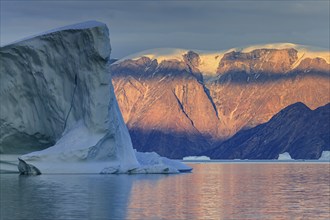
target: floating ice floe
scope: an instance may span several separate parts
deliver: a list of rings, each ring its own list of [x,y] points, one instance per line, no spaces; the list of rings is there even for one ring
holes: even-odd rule
[[[285,153],[279,154],[278,160],[293,160],[289,153],[287,152],[283,152]]]
[[[320,158],[319,159],[319,160],[326,161],[330,161],[330,151],[323,151]]]
[[[182,158],[184,159],[182,160],[192,160],[190,161],[197,160],[201,161],[206,160],[210,160],[210,158],[206,156],[187,156]]]

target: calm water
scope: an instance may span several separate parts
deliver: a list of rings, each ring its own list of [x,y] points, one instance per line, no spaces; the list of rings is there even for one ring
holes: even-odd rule
[[[205,164],[190,164],[194,169],[193,173],[176,175],[61,175],[19,176],[15,174],[1,174],[1,219],[330,219],[330,163],[315,164],[305,163],[284,163],[280,164],[272,163],[259,163],[255,164],[245,163],[221,164],[217,163]]]

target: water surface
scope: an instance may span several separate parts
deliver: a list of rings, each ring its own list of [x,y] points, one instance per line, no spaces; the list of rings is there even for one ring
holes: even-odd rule
[[[330,163],[204,163],[202,164],[190,164],[194,169],[192,173],[173,175],[56,175],[22,176],[15,174],[1,174],[1,202],[0,215],[1,219],[330,219]]]

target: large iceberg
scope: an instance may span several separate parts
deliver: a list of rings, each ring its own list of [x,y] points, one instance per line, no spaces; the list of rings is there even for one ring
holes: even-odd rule
[[[98,22],[87,22],[54,30],[2,47],[0,51],[1,59],[0,75],[1,79],[1,119],[1,128],[0,151],[9,152],[11,148],[20,149],[27,147],[54,145],[44,150],[32,152],[19,157],[19,171],[23,174],[58,173],[174,173],[179,172],[179,164],[158,163],[156,168],[151,164],[142,166],[138,161],[132,146],[131,140],[117,103],[107,66],[111,50],[108,29],[105,24]],[[192,169],[186,166],[186,170]]]

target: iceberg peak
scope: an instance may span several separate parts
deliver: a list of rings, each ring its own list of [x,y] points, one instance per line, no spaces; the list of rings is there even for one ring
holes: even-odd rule
[[[57,32],[69,30],[78,30],[89,29],[97,27],[107,27],[106,24],[98,21],[93,20],[89,20],[89,21],[82,22],[64,26],[48,30],[49,31],[42,32],[38,34],[32,35],[4,45],[1,47],[3,47],[21,42],[29,40],[36,38],[40,36],[51,34]]]

